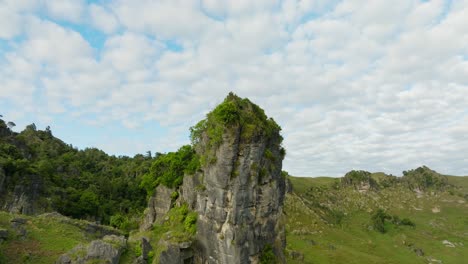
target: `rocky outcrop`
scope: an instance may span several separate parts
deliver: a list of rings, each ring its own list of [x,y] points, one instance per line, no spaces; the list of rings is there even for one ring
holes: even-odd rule
[[[95,240],[91,242],[88,246],[80,245],[77,246],[67,253],[62,255],[56,262],[56,264],[75,264],[94,263],[96,262],[101,263],[105,263],[118,264],[121,255],[126,246],[126,239],[122,236],[109,235],[111,236],[106,236],[101,240]]]
[[[200,263],[259,263],[262,250],[267,246],[271,247],[280,262],[284,262],[283,250],[285,245],[284,227],[281,220],[285,190],[285,179],[281,176],[282,162],[281,136],[279,134],[279,127],[274,127],[269,135],[263,130],[254,128],[262,124],[238,122],[226,125],[222,137],[222,142],[217,146],[213,143],[208,132],[203,132],[196,148],[198,154],[208,160],[202,167],[203,173],[199,173],[193,176],[185,176],[182,188],[182,195],[185,201],[198,213],[196,242],[194,246],[195,252],[195,262]],[[240,119],[249,114],[262,114],[250,101],[243,99],[239,111]],[[234,103],[239,103],[238,98],[233,98]],[[267,118],[262,115],[253,118]],[[267,126],[274,123],[263,123]],[[224,103],[229,102],[229,96]]]
[[[355,188],[358,192],[364,193],[371,190],[376,190],[379,188],[378,184],[372,177],[370,172],[359,170],[360,171],[353,170],[347,173],[346,172],[345,176],[341,179],[341,184],[344,186],[351,186]]]
[[[171,197],[175,190],[169,188],[162,185],[159,185],[156,189],[154,195],[150,198],[149,202],[148,207],[145,212],[145,215],[142,223],[140,226],[140,230],[144,231],[150,229],[154,223],[161,224],[164,217],[170,209],[173,203],[173,197]]]
[[[187,204],[190,210],[195,211],[198,215],[196,223],[196,233],[189,246],[162,239],[157,247],[165,248],[159,256],[159,263],[196,263],[211,264],[260,263],[263,254],[270,256],[274,253],[278,263],[284,263],[285,233],[282,220],[284,199],[286,188],[285,178],[282,174],[282,161],[286,152],[281,146],[282,138],[279,133],[280,128],[272,119],[268,119],[263,110],[248,100],[231,94],[203,120],[190,130],[195,150],[200,159],[201,167],[194,175],[185,175],[182,185],[177,188],[180,197],[174,202],[172,198],[172,190],[159,186],[151,200],[141,229],[146,230],[154,223],[158,223],[158,219],[166,219],[164,216],[173,205]]]
[[[153,249],[148,239],[149,238],[143,237],[140,240],[140,244],[141,254],[134,262],[134,264],[145,264],[149,263],[150,259],[150,253]]]
[[[42,187],[42,180],[39,176],[35,175],[25,175],[22,179],[20,184],[15,185],[14,189],[12,193],[3,192],[4,201],[3,205],[3,210],[13,213],[20,214],[24,214],[31,215],[40,213],[45,211],[45,206],[40,205],[39,200],[40,202]],[[3,182],[7,181],[5,174],[3,177]],[[2,180],[2,176],[0,171],[0,183]],[[2,190],[4,187],[2,183],[2,185]]]
[[[426,166],[423,166],[416,169],[407,171],[403,171],[403,176],[401,179],[402,183],[412,190],[416,192],[424,192],[430,190],[436,191],[440,191],[447,190],[450,186],[447,176],[441,174],[431,169]]]
[[[186,242],[182,243],[173,243],[166,241],[161,241],[158,246],[164,248],[159,257],[159,263],[187,264],[193,263],[193,251],[191,247],[191,243]]]

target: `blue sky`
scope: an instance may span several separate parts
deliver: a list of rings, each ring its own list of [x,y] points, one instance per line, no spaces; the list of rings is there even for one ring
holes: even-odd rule
[[[421,0],[389,1],[261,0],[257,1],[173,0],[156,1],[0,0],[0,114],[17,124],[16,131],[33,122],[41,129],[49,125],[56,136],[80,148],[97,147],[116,155],[133,155],[137,153],[172,151],[189,142],[188,128],[199,120],[231,91],[256,102],[283,127],[284,143],[288,153],[283,167],[292,174],[307,176],[326,175],[339,176],[352,169],[362,169],[397,174],[424,164],[443,173],[468,176],[468,136],[468,26],[468,1]]]

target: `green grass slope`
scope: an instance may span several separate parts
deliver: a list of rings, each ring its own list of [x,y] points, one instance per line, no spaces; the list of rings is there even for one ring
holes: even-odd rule
[[[8,238],[4,241],[0,243],[0,263],[17,263],[46,264],[55,263],[59,256],[81,243],[86,244],[95,239],[102,237],[104,233],[110,232],[115,233],[121,233],[111,227],[100,226],[81,220],[76,220],[53,214],[47,214],[36,216],[17,215],[4,212],[0,212],[0,230],[7,230],[8,234]],[[26,221],[15,228],[11,220],[20,218]]]
[[[448,177],[450,184],[455,185],[446,190],[428,190],[423,193],[417,193],[402,184],[396,184],[376,190],[365,191],[339,184],[340,179],[323,177],[313,178],[288,177],[293,186],[293,192],[288,194],[285,203],[287,239],[287,263],[455,263],[465,263],[468,258],[468,203],[465,197],[468,184],[468,177]],[[385,221],[385,233],[376,232],[371,216],[379,209],[383,209],[387,214],[410,219],[415,225],[414,227],[394,224],[389,220]],[[386,175],[379,173],[371,175],[377,182],[385,182]]]

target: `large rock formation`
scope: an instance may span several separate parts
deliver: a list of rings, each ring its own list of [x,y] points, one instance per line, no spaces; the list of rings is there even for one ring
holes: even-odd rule
[[[140,230],[144,231],[149,230],[154,223],[161,224],[165,215],[171,208],[173,204],[173,200],[172,196],[175,190],[169,188],[162,185],[158,185],[156,189],[155,193],[150,199],[148,204],[148,208],[146,209],[144,217],[143,222],[140,226]]]
[[[1,205],[3,210],[13,213],[27,214],[30,215],[37,214],[41,213],[45,211],[47,205],[40,203],[41,199],[42,183],[42,179],[37,175],[32,174],[22,176],[19,182],[14,187],[13,192],[10,193],[5,190],[5,186],[8,180],[5,174],[2,175],[1,168],[0,169],[0,196],[3,200]]]
[[[201,169],[193,175],[186,175],[179,189],[181,196],[176,203],[187,203],[190,209],[198,212],[197,231],[192,246],[194,263],[259,263],[263,255],[276,255],[277,262],[284,263],[283,250],[285,246],[285,237],[282,219],[285,190],[285,179],[281,174],[283,157],[285,153],[281,145],[280,127],[272,119],[268,119],[262,109],[249,101],[231,94],[203,120],[191,129],[193,143],[201,162]],[[162,257],[180,252],[176,249],[170,248],[172,252],[163,252]],[[158,208],[155,195],[150,204],[151,208]],[[181,263],[175,260],[167,263]]]

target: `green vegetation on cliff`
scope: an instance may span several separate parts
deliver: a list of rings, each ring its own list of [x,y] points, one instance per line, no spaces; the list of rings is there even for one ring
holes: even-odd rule
[[[230,93],[221,104],[220,104],[213,110],[207,114],[206,118],[198,123],[190,129],[191,133],[191,140],[195,146],[201,140],[204,133],[208,136],[211,145],[219,145],[222,141],[222,135],[225,129],[235,126],[240,126],[242,130],[242,136],[245,138],[250,138],[265,134],[269,138],[282,129],[273,119],[267,117],[263,109],[246,98],[243,99],[232,93]]]
[[[146,189],[148,196],[152,195],[156,187],[160,184],[170,188],[174,188],[182,185],[184,174],[193,174],[199,169],[200,165],[198,156],[190,145],[184,145],[176,152],[170,152],[166,154],[161,154],[156,157],[150,168],[149,172],[144,175],[141,183],[141,187]]]
[[[283,139],[279,134],[281,128],[272,118],[268,118],[263,109],[246,98],[241,98],[231,92],[222,103],[218,105],[215,109],[208,113],[205,119],[200,121],[194,126],[190,128],[192,144],[196,147],[200,141],[207,141],[206,150],[202,150],[203,155],[200,156],[201,165],[215,161],[214,153],[211,152],[222,143],[224,133],[229,130],[234,131],[241,130],[241,136],[240,140],[247,142],[253,141],[261,136],[271,138],[279,135],[277,141],[280,145]],[[285,150],[282,148],[281,152],[284,158]]]

